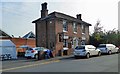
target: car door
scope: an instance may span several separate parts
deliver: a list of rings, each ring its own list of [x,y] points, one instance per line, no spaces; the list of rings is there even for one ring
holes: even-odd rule
[[[99,52],[95,49],[97,48],[93,46],[93,55],[97,55],[98,53]]]
[[[95,53],[94,48],[95,47],[92,46],[88,47],[90,54],[90,55],[94,55]]]
[[[114,44],[113,47],[114,52],[117,52],[118,50]]]
[[[110,50],[111,48],[112,53],[116,52],[115,47],[114,49],[114,45],[109,46]]]

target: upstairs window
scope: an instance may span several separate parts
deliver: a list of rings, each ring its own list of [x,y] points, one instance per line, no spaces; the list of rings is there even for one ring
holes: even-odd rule
[[[73,26],[73,32],[76,33],[77,33],[77,25],[74,21]]]
[[[66,20],[63,20],[63,32],[67,32],[68,30],[68,25]]]
[[[83,25],[81,25],[82,33],[85,33],[85,26]]]

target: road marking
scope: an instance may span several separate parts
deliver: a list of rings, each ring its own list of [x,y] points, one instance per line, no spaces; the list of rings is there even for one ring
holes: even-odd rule
[[[54,60],[54,62],[60,62],[60,60]]]
[[[8,71],[13,70],[24,68],[31,67],[35,66],[48,64],[56,62],[60,62],[60,60],[54,60],[52,61],[46,62],[33,64],[31,65],[29,65],[17,67],[5,69],[0,69],[0,72],[4,71]]]

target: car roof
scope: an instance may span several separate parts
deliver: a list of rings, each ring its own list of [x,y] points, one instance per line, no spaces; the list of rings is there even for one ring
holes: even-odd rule
[[[112,44],[99,44],[101,45],[112,46],[114,45]]]
[[[94,47],[96,46],[90,45],[81,45],[79,46],[90,47]]]

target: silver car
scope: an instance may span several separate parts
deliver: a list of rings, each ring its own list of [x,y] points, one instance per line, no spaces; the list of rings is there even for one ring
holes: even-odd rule
[[[101,53],[109,53],[107,54],[115,53],[119,52],[119,48],[112,44],[100,44],[98,47],[99,50],[100,48]]]
[[[96,55],[100,56],[101,55],[101,51],[98,49],[96,49],[96,47],[92,45],[80,45],[82,46],[77,46],[74,50],[74,54],[75,58],[78,57],[82,56],[86,56],[86,58],[89,58],[91,56]]]
[[[28,48],[25,52],[25,57],[28,58],[33,58],[37,59],[38,57],[38,51],[44,51],[46,49],[43,47],[37,47],[33,48]]]

